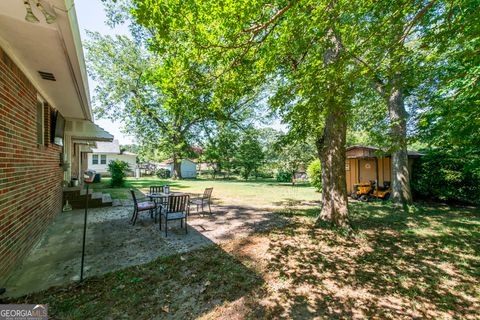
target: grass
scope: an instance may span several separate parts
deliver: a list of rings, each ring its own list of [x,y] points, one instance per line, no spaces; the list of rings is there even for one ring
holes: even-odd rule
[[[197,317],[209,311],[222,302],[233,301],[251,292],[263,284],[261,277],[245,267],[239,262],[216,246],[212,246],[185,254],[160,258],[150,263],[137,267],[133,267],[101,277],[91,277],[81,285],[74,284],[67,287],[54,288],[41,293],[27,296],[17,300],[17,302],[40,301],[49,305],[49,316],[53,318],[70,319],[116,319],[120,318],[137,319],[148,319],[155,315],[159,317],[172,317],[178,319],[189,319]]]
[[[306,202],[320,201],[320,194],[313,188],[308,185],[297,185],[294,187],[288,183],[279,183],[273,180],[244,181],[236,180],[204,180],[200,179],[190,180],[164,180],[153,177],[146,177],[139,179],[127,178],[124,188],[109,188],[110,178],[102,178],[102,182],[93,185],[93,190],[110,193],[113,199],[130,199],[129,188],[133,188],[143,193],[147,193],[150,185],[170,185],[173,191],[179,191],[194,194],[201,194],[206,187],[214,187],[213,196],[214,200],[217,204],[228,205],[254,206],[269,207],[288,204]]]
[[[388,203],[365,203],[355,202],[350,205],[351,218],[355,231],[353,235],[345,235],[326,227],[313,227],[318,207],[279,206],[275,212],[289,220],[286,225],[189,253],[160,258],[148,264],[132,267],[100,277],[88,278],[82,286],[73,285],[51,289],[7,302],[12,303],[49,303],[49,310],[53,318],[78,319],[128,318],[211,319],[312,319],[341,319],[345,318],[402,319],[420,318],[439,319],[477,319],[480,312],[480,214],[479,208],[459,207],[425,203],[417,204],[409,215]],[[228,202],[236,201],[240,204],[270,205],[292,198],[302,202],[319,197],[310,187],[299,187],[294,198],[290,193],[292,187],[271,183],[208,181],[192,181],[168,182],[180,190],[198,192],[208,185],[214,186],[217,197],[229,197]],[[131,186],[143,190],[155,180],[148,179],[127,181]]]

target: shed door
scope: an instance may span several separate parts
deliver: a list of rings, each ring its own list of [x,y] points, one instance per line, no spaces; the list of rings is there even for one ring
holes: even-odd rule
[[[376,164],[375,159],[360,159],[359,162],[359,170],[360,182],[365,183],[363,182],[368,182],[371,180],[375,181],[377,179],[376,174]]]

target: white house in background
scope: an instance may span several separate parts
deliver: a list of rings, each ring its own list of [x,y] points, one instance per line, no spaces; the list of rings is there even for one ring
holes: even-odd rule
[[[97,147],[92,149],[92,153],[88,153],[88,168],[97,172],[97,173],[104,174],[108,173],[108,165],[110,161],[120,160],[128,163],[132,172],[136,169],[137,165],[137,155],[126,151],[121,152],[118,140],[113,140],[113,142],[97,142]]]
[[[195,178],[197,174],[197,164],[191,160],[187,159],[182,159],[181,164],[181,172],[182,178]],[[166,169],[170,171],[170,174],[172,177],[174,164],[172,159],[169,159],[157,164],[157,169],[161,168]]]

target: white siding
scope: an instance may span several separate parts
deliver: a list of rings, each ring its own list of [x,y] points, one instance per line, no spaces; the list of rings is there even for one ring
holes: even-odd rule
[[[196,177],[197,173],[196,167],[196,163],[186,159],[183,159],[181,163],[181,169],[182,177],[185,178],[192,178]],[[174,175],[173,174],[173,163],[169,164],[161,163],[157,165],[157,169],[162,168],[166,169],[170,171],[170,176]]]
[[[196,164],[193,162],[189,160],[183,159],[181,163],[181,172],[182,178],[192,178],[196,177]]]
[[[101,164],[100,162],[102,153],[98,153],[98,158],[99,162],[98,164],[93,164],[92,162],[93,154],[97,154],[97,153],[89,153],[88,156],[88,169],[94,170],[98,173],[108,173],[108,164],[110,161],[119,160],[127,162],[129,165],[131,170],[134,171],[137,166],[136,161],[136,156],[132,155],[106,154],[106,164]]]

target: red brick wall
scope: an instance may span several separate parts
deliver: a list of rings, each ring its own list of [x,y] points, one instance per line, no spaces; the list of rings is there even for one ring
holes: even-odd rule
[[[36,114],[37,90],[0,47],[0,287],[5,283],[7,273],[26,255],[48,226],[54,216],[61,211],[63,170],[60,166],[60,155],[62,148],[50,143],[50,107],[45,107],[44,112],[45,145],[37,145],[36,126]]]

